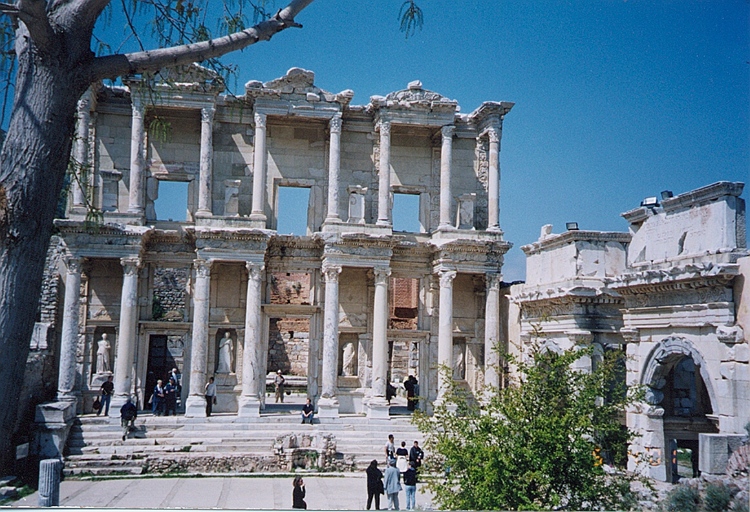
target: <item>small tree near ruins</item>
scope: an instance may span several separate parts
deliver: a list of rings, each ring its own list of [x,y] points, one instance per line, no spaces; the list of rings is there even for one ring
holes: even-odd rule
[[[630,433],[620,424],[626,406],[633,401],[635,390],[627,391],[622,372],[622,354],[618,351],[607,351],[591,373],[574,370],[571,365],[584,355],[591,355],[591,349],[548,350],[535,346],[525,361],[508,360],[518,368],[518,378],[506,388],[488,390],[486,402],[476,403],[458,386],[451,386],[443,403],[436,406],[433,417],[418,413],[413,420],[426,437],[427,469],[440,477],[425,480],[440,508],[451,510],[627,510],[632,499],[629,484],[634,475],[604,470],[624,463]]]

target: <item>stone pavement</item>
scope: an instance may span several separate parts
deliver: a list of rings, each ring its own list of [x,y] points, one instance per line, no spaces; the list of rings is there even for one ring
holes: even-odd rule
[[[225,509],[282,510],[291,508],[292,498],[292,476],[276,477],[253,476],[243,477],[210,476],[212,477],[199,477],[124,478],[103,480],[66,480],[61,483],[60,496],[60,507],[143,509],[185,508],[190,509]],[[366,479],[363,473],[354,475],[304,476],[308,509],[315,510],[362,510],[366,508]],[[27,507],[38,508],[38,492],[10,504],[10,508]],[[421,509],[431,508],[431,495],[421,493],[422,486],[418,484],[417,497],[417,507]],[[401,508],[405,509],[405,494],[402,490],[399,496]],[[381,496],[381,508],[387,508],[386,496]]]

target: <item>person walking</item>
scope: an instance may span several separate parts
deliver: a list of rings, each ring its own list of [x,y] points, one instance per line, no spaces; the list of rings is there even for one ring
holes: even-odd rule
[[[413,463],[410,462],[407,469],[403,474],[403,479],[406,498],[406,510],[414,510],[416,506],[416,495],[417,473]]]
[[[306,493],[304,482],[301,476],[296,476],[293,481],[293,496],[292,509],[307,509],[307,505],[304,500]]]
[[[108,416],[112,396],[114,388],[113,377],[110,375],[107,380],[101,386],[101,397],[100,402],[101,406],[95,415],[99,416],[102,411],[104,411],[104,415]]]
[[[284,389],[285,379],[280,368],[274,378],[275,392],[275,402],[277,403],[281,402],[282,404],[284,400]]]
[[[385,473],[385,490],[388,500],[388,510],[400,510],[399,505],[399,493],[402,488],[400,482],[400,474],[395,465],[395,459],[391,458],[388,463],[388,466]]]
[[[380,495],[384,493],[383,474],[379,469],[377,464],[377,460],[372,460],[366,471],[367,479],[367,490],[368,494],[367,503],[367,510],[370,510],[373,499],[374,497],[375,505],[375,510],[380,510]]]
[[[132,403],[132,398],[128,396],[126,403],[120,408],[121,421],[121,425],[123,429],[122,441],[125,441],[130,431],[134,429],[134,422],[137,417],[137,407]]]
[[[216,401],[216,385],[214,382],[214,377],[210,377],[209,381],[206,385],[205,389],[206,407],[206,416],[210,417],[212,413],[212,408]]]

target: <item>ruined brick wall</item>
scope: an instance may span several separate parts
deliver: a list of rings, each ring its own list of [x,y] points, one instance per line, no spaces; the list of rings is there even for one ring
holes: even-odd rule
[[[177,268],[154,266],[153,285],[154,289],[153,294],[152,314],[153,320],[176,321],[182,321],[186,310],[186,291],[187,285],[190,275],[190,269],[186,268]]]
[[[307,376],[309,348],[309,320],[305,318],[271,318],[269,326],[269,333],[268,372],[275,372],[280,368],[285,375]]]
[[[277,272],[270,275],[270,289],[271,293],[270,302],[273,304],[285,304],[306,305],[310,305],[310,275],[305,273],[289,273]]]
[[[63,249],[61,240],[58,236],[53,236],[50,242],[47,254],[41,293],[37,316],[37,320],[41,322],[49,323],[52,331],[56,328],[59,308],[62,303],[62,288],[60,285],[60,271],[59,267]]]
[[[418,296],[419,280],[412,278],[393,278],[391,281],[391,296],[389,328],[394,329],[416,330],[418,326]]]

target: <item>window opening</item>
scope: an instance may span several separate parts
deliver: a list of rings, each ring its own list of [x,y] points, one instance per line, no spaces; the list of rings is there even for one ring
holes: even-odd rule
[[[160,180],[158,184],[158,197],[154,202],[154,206],[157,220],[182,222],[187,221],[188,212],[188,192],[189,182],[166,181]]]
[[[280,234],[289,234],[299,236],[304,236],[308,234],[308,209],[310,194],[310,188],[296,187],[278,186],[277,219],[277,232]]]
[[[393,230],[398,231],[416,233],[420,233],[420,217],[419,213],[420,200],[420,196],[416,194],[394,193],[394,202],[392,215],[393,217]]]

